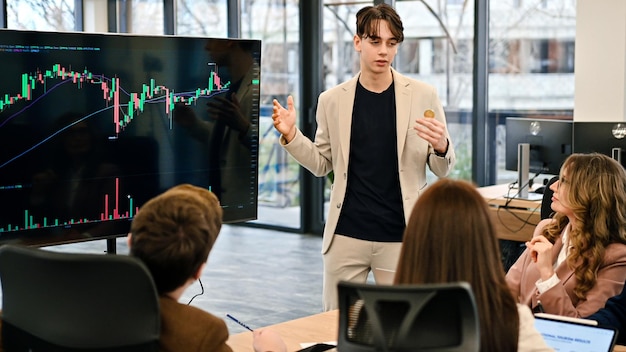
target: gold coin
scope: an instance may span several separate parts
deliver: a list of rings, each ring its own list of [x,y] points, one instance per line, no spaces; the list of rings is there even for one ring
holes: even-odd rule
[[[429,118],[434,118],[435,116],[435,112],[433,110],[429,109],[428,109],[424,111],[424,117]]]

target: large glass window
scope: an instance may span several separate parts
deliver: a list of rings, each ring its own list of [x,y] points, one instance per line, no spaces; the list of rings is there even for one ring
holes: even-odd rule
[[[473,95],[472,83],[473,77],[473,17],[474,1],[452,1],[431,0],[427,1],[396,1],[396,7],[403,20],[405,27],[405,42],[401,45],[396,62],[396,68],[409,76],[435,86],[445,110],[450,135],[455,147],[457,163],[450,176],[456,178],[470,180],[472,176],[472,125]],[[435,176],[429,173],[429,179],[433,180]]]
[[[16,29],[34,30],[55,31],[71,31],[75,30],[74,6],[74,0],[6,0],[7,8],[7,28]]]
[[[181,35],[202,35],[216,37],[227,37],[227,5],[226,0],[176,0],[176,34]]]
[[[300,168],[299,164],[285,152],[278,142],[279,136],[272,123],[272,99],[277,99],[285,106],[288,94],[294,97],[296,109],[300,109],[299,84],[299,66],[299,4],[297,0],[241,0],[242,38],[262,39],[261,90],[259,144],[259,212],[257,222],[290,228],[300,228],[300,186],[299,182]]]
[[[552,0],[548,2],[503,0],[490,2],[489,53],[489,121],[496,129],[497,183],[505,183],[517,180],[517,171],[505,169],[505,120],[509,116],[573,120],[574,102],[574,53],[576,18],[576,1],[566,0]],[[538,181],[550,179],[550,175],[538,176]]]
[[[403,21],[405,38],[399,49],[393,66],[400,72],[408,76],[435,86],[445,110],[450,134],[455,147],[457,164],[450,176],[456,178],[471,179],[471,163],[472,159],[471,140],[472,80],[473,1],[396,1],[395,6]],[[325,87],[329,88],[350,78],[359,71],[358,56],[354,49],[352,40],[356,30],[355,25],[357,11],[366,5],[372,5],[372,1],[352,2],[340,2],[332,0],[324,0],[324,49]],[[436,177],[429,172],[428,177],[432,180]]]
[[[167,14],[175,16],[176,27],[174,32],[178,35],[191,36],[227,37],[227,0],[175,0],[175,14]],[[127,33],[144,34],[164,34],[164,23],[165,17],[163,0],[129,0],[117,3],[119,23],[118,31]]]
[[[124,15],[124,10],[120,9],[120,22],[125,22],[128,26],[124,32],[139,34],[164,34],[164,11],[163,0],[132,0],[125,2],[121,2],[120,6],[125,6],[126,15]]]

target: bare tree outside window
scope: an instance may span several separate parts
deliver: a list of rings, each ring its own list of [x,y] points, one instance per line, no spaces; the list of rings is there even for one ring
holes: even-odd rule
[[[227,26],[226,3],[224,0],[177,0],[177,35],[204,36],[226,36]]]
[[[126,5],[126,10],[128,14],[127,33],[143,34],[155,34],[157,35],[164,34],[164,9],[163,0],[128,0],[119,3],[118,6]],[[120,16],[123,20],[124,16]]]
[[[74,0],[7,0],[7,27],[13,29],[33,30],[56,31],[71,31],[75,30],[74,10]]]

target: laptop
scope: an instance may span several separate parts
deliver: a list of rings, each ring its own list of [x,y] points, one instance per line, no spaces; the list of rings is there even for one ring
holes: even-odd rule
[[[376,284],[381,285],[390,285],[394,284],[395,270],[386,269],[382,268],[374,268],[373,270],[373,274]]]
[[[617,330],[612,327],[597,325],[597,321],[573,318],[543,313],[536,313],[535,318],[534,327],[540,332],[548,346],[552,347],[556,351],[599,352],[612,352],[617,338]]]

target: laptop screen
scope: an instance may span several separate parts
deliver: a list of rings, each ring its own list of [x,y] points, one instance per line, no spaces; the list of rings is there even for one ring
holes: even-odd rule
[[[583,322],[582,318],[578,320],[574,319],[565,320],[565,317],[557,317],[545,315],[535,315],[535,327],[542,335],[546,343],[556,351],[597,352],[611,352],[614,346],[617,336],[617,330],[613,328],[604,326],[592,325]]]

